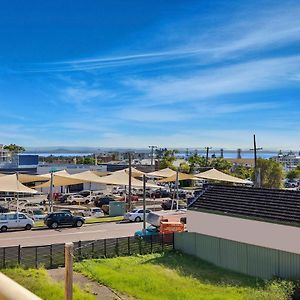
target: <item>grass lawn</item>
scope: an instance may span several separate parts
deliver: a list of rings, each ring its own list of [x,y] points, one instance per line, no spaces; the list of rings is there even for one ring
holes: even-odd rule
[[[85,225],[86,224],[102,223],[105,222],[118,222],[124,220],[124,217],[122,216],[111,217],[107,216],[103,216],[98,218],[94,217],[86,219]],[[34,225],[35,228],[45,227],[45,225],[43,221],[36,221]]]
[[[246,299],[253,300],[258,299],[271,300],[282,300],[289,299],[293,288],[291,283],[275,281],[265,283],[252,277],[247,276],[225,270],[214,266],[197,258],[178,253],[168,253],[164,254],[153,254],[141,256],[122,257],[107,259],[88,260],[75,264],[75,270],[78,271],[92,279],[108,286],[130,296],[136,297],[141,300],[181,300],[185,299],[192,300],[198,300],[205,299],[210,300],[215,299],[229,300]]]
[[[42,269],[29,269],[25,270],[20,268],[15,268],[11,269],[5,269],[0,271],[2,272],[41,298],[47,300],[59,300],[64,299],[64,288],[63,283],[57,283],[53,281],[49,277],[46,270]],[[73,289],[73,300],[95,300],[96,298],[90,294],[81,290],[75,285]]]

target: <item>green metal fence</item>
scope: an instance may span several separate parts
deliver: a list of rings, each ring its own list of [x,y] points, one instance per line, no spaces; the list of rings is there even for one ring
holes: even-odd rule
[[[300,279],[300,255],[279,250],[247,244],[197,233],[184,232],[182,233],[176,233],[174,237],[174,248],[185,253],[196,256],[202,259],[221,267],[242,273],[265,279],[270,279],[274,276],[289,279]]]

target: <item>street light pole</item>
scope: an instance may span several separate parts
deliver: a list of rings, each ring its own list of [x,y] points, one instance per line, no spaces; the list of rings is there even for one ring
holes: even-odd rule
[[[213,148],[211,147],[205,147],[206,151],[206,166],[208,166],[208,162],[209,150]]]
[[[258,150],[262,150],[264,148],[257,148],[256,141],[256,137],[254,133],[253,138],[254,148],[249,150],[254,151],[254,164],[255,180],[255,187],[261,187],[260,172],[260,171],[257,167],[257,152]]]
[[[129,177],[128,194],[128,203],[129,211],[131,211],[131,200],[132,196],[131,198],[132,190],[132,167],[131,154],[129,151],[128,155],[129,167]]]
[[[158,147],[154,145],[150,145],[149,147],[151,150],[151,167],[153,167],[154,159],[154,149]]]

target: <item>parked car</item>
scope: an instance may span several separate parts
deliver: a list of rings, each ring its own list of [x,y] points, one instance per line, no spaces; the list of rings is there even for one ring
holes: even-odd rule
[[[85,222],[84,218],[77,216],[75,216],[67,212],[52,212],[54,213],[50,213],[45,217],[44,222],[47,227],[54,229],[58,228],[60,226],[66,226],[81,227],[84,223]]]
[[[87,204],[91,201],[88,199],[87,199],[80,195],[72,195],[67,198],[66,202],[73,205],[80,204]]]
[[[32,210],[28,210],[27,213],[34,221],[43,220],[45,220],[43,219],[47,216],[43,213],[43,211],[38,209],[34,209]]]
[[[172,207],[172,200],[168,200],[163,202],[162,202],[161,206],[163,210],[170,210]],[[186,204],[185,204],[180,201],[179,200],[178,207],[180,209],[184,209],[186,208]],[[176,204],[176,200],[174,200],[173,210],[177,208]]]
[[[33,203],[29,202],[30,203],[26,203],[22,205],[21,206],[21,211],[23,212],[27,212],[29,210],[34,210],[32,209],[40,210],[44,210],[44,207],[37,203]]]
[[[25,229],[26,230],[30,230],[34,224],[34,222],[31,218],[26,215],[22,213],[17,213],[11,212],[9,213],[4,213],[0,214],[0,231],[3,232],[7,231],[8,229],[21,228]]]
[[[4,207],[0,205],[0,213],[5,213],[9,211],[8,208]]]
[[[99,199],[95,200],[94,205],[95,203],[95,206],[100,208],[104,205],[110,205],[108,204],[112,201],[115,201],[114,197],[107,195],[105,196],[99,197]]]
[[[124,215],[124,219],[127,220],[136,222],[140,222],[143,221],[143,209],[135,209],[130,212],[129,212]],[[146,217],[152,211],[147,209],[146,208],[145,214],[146,212]]]
[[[147,227],[145,231],[141,230],[136,231],[135,233],[135,237],[143,238],[146,237],[155,236],[159,235],[159,228],[156,227],[152,225],[151,225]]]
[[[125,201],[126,198],[126,202],[129,198],[129,196],[123,196],[119,198],[118,197],[118,201]],[[136,195],[131,195],[131,201],[138,201],[139,199],[140,198]]]
[[[97,217],[105,216],[104,215],[103,211],[100,208],[96,207],[92,207],[88,209],[87,209],[82,212],[84,217],[88,216]]]

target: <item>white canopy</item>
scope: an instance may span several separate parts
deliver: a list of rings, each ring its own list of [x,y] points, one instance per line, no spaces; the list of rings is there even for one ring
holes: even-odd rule
[[[37,182],[42,181],[46,181],[50,179],[45,176],[41,175],[22,174],[20,174],[19,173],[18,178],[21,183]]]
[[[189,180],[200,180],[200,179],[191,174],[189,174],[178,172],[178,181]],[[176,172],[174,173],[176,174],[169,177],[161,179],[157,182],[165,183],[170,182],[176,182],[177,176]]]
[[[25,193],[37,193],[37,191],[27,187],[20,182],[18,181],[16,173],[11,175],[5,175],[0,177],[0,191],[3,192]]]
[[[145,175],[152,177],[162,177],[166,178],[170,177],[174,175],[176,176],[176,171],[173,170],[169,168],[167,168],[153,172],[148,173]]]
[[[196,177],[209,180],[222,181],[235,183],[244,184],[251,184],[252,182],[248,180],[246,180],[236,177],[226,174],[217,170],[213,168],[207,171],[194,175]]]
[[[70,177],[77,179],[82,180],[86,182],[96,183],[100,183],[99,180],[100,180],[100,176],[95,174],[93,171],[86,171],[82,172],[70,175]],[[104,173],[102,173],[103,174],[102,176],[108,175]],[[100,174],[100,172],[96,173],[99,174]]]
[[[53,175],[53,185],[54,187],[58,186],[62,186],[73,185],[82,183],[86,182],[90,182],[87,180],[74,178],[68,173],[64,170],[60,172],[54,172]],[[50,181],[52,180],[48,180],[48,181],[35,187],[35,188],[39,188],[50,187]],[[51,173],[50,176],[49,178],[51,178]]]
[[[132,177],[142,177],[145,173],[133,167],[131,167]],[[120,171],[116,171],[113,173],[120,173],[124,172],[129,173],[129,168],[125,168],[127,169],[118,170]]]
[[[105,184],[113,185],[117,185],[128,186],[129,184],[129,176],[127,172],[121,172],[117,171],[110,175],[103,177],[101,177],[99,182]],[[132,176],[131,181],[132,186],[137,187],[143,187],[143,182],[133,177]],[[146,186],[149,187],[158,188],[160,187],[154,184],[147,183]]]

